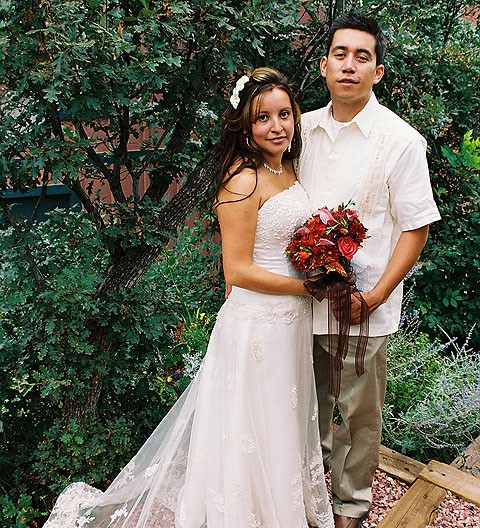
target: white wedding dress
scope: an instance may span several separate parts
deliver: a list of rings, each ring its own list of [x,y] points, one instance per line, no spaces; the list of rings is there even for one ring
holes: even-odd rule
[[[261,294],[234,287],[229,297],[220,310],[202,366],[193,381],[137,454],[120,473],[106,491],[102,492],[83,483],[73,483],[60,495],[44,528],[154,528],[306,528],[310,525],[321,528],[334,528],[333,517],[325,484],[317,418],[317,407],[312,360],[312,330],[311,301],[309,297]],[[310,206],[306,193],[298,182],[270,199],[259,209],[253,260],[260,266],[281,274],[292,276],[297,274],[284,254],[284,250],[294,230],[309,216]]]

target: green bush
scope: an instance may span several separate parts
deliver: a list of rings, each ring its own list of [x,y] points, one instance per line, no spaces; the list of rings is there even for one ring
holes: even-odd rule
[[[434,337],[440,328],[448,328],[450,333],[465,339],[469,331],[477,322],[480,309],[480,298],[478,294],[478,284],[480,284],[480,261],[478,250],[480,243],[480,196],[479,191],[480,169],[480,138],[472,138],[472,131],[465,134],[459,149],[455,154],[447,145],[442,148],[443,155],[448,161],[438,174],[443,174],[444,181],[437,188],[438,204],[443,219],[431,226],[431,234],[423,255],[426,261],[415,278],[416,295],[415,306],[422,312],[422,329]],[[472,345],[477,351],[480,347],[480,334],[476,327],[471,336]]]
[[[2,402],[0,424],[3,437],[0,454],[0,484],[2,488],[0,511],[6,527],[30,526],[51,508],[53,499],[66,484],[77,479],[104,488],[138,449],[170,408],[188,381],[187,376],[177,386],[168,381],[172,367],[182,361],[182,351],[174,337],[174,331],[185,318],[185,306],[194,316],[200,308],[210,314],[215,313],[223,297],[218,246],[200,220],[180,231],[159,262],[155,263],[136,287],[106,302],[94,297],[106,259],[99,236],[83,214],[55,211],[46,222],[36,225],[24,240],[11,229],[0,232],[0,395]],[[94,414],[66,420],[65,407],[68,400],[85,398],[89,380],[95,379],[96,371],[102,374],[101,396]],[[105,333],[116,345],[108,355],[98,356],[93,353],[89,328],[92,318],[101,323]],[[43,292],[37,291],[24,254],[26,241],[34,248],[40,272],[50,277]]]
[[[450,462],[464,450],[477,437],[480,420],[480,352],[468,348],[468,341],[460,348],[456,343],[456,339],[450,339],[444,344],[438,339],[433,342],[426,334],[418,331],[419,321],[419,312],[414,313],[405,325],[390,338],[388,348],[387,393],[384,409],[383,443],[389,447],[422,461],[426,462],[431,459]]]
[[[477,321],[480,310],[480,297],[477,292],[480,281],[478,250],[480,242],[480,218],[478,144],[475,164],[474,144],[465,140],[470,130],[470,141],[480,133],[480,93],[477,86],[480,73],[480,26],[467,16],[461,16],[472,12],[472,2],[433,3],[403,0],[401,2],[384,4],[379,13],[389,39],[385,76],[375,89],[380,100],[423,134],[428,144],[428,155],[433,191],[442,219],[431,226],[429,239],[422,255],[425,265],[416,276],[417,295],[414,305],[422,312],[421,329],[433,337],[438,334],[438,325],[447,328],[460,339],[465,339],[472,325]],[[472,347],[480,349],[480,334],[477,330],[471,337]]]

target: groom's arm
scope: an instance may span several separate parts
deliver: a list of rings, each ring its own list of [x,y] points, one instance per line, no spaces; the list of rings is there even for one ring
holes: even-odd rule
[[[372,290],[360,293],[368,306],[368,313],[370,314],[381,305],[386,302],[392,292],[405,277],[410,270],[417,261],[424,247],[428,237],[429,226],[427,225],[414,230],[402,232],[396,245],[393,253],[385,271],[377,283]],[[354,325],[360,324],[361,303],[358,298],[353,295],[351,297],[351,324]]]

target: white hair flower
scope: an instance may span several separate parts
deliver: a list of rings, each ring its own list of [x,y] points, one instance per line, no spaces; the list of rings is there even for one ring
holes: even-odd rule
[[[236,83],[236,87],[239,92],[244,88],[245,84],[249,81],[249,77],[247,75],[243,75]]]
[[[230,98],[230,102],[233,108],[236,109],[237,109],[240,99],[238,94],[235,89],[233,92],[233,93]]]
[[[236,110],[240,101],[239,93],[244,89],[245,85],[249,80],[249,76],[245,75],[238,80],[230,98],[230,102],[233,108]]]

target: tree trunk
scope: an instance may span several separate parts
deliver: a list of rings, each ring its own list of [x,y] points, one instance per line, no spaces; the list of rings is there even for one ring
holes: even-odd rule
[[[125,253],[113,259],[106,271],[104,280],[98,289],[96,295],[101,298],[108,298],[109,294],[117,292],[121,289],[131,289],[138,283],[150,267],[158,258],[162,250],[171,238],[165,236],[162,244],[155,246],[145,246],[130,254]],[[187,180],[182,188],[162,210],[158,221],[159,231],[173,233],[182,226],[201,199],[205,197],[211,188],[210,168],[208,160],[199,165]],[[63,422],[67,424],[70,419],[76,419],[80,424],[84,423],[87,416],[95,413],[102,389],[103,376],[100,372],[96,371],[93,376],[88,392],[82,400],[73,400],[66,402],[63,412]],[[107,357],[117,344],[105,337],[101,328],[97,328],[93,324],[90,330],[90,334],[95,342],[98,356]]]
[[[158,220],[158,231],[168,233],[173,233],[180,228],[202,198],[206,196],[211,187],[210,167],[208,160],[198,166],[178,192],[165,206],[160,213]],[[118,258],[114,258],[107,269],[104,280],[97,290],[97,296],[103,298],[107,297],[109,293],[134,287],[144,275],[148,269],[158,258],[163,248],[167,244],[171,237],[164,236],[162,244],[155,246],[144,246],[134,253],[126,254],[121,254]]]
[[[96,413],[97,406],[101,393],[103,382],[103,375],[98,371],[94,371],[89,389],[85,395],[84,399],[79,400],[78,397],[66,400],[62,412],[62,421],[65,426],[72,420],[75,420],[78,424],[83,425],[88,416]]]

